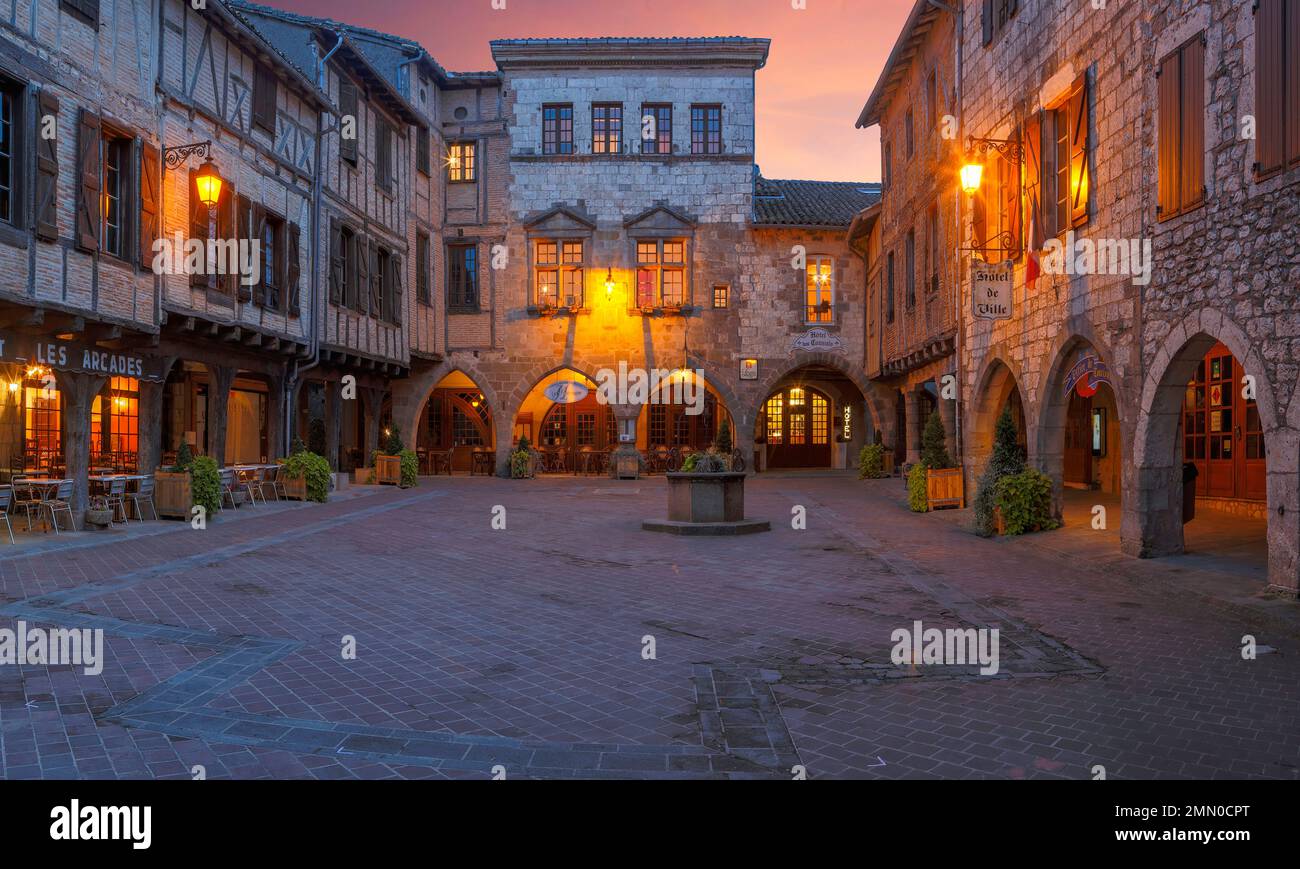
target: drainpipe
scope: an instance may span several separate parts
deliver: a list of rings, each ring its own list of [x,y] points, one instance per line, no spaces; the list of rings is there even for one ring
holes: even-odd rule
[[[312,243],[310,302],[310,324],[309,344],[311,351],[311,362],[301,366],[294,360],[293,369],[286,379],[284,409],[284,446],[287,452],[294,414],[296,409],[293,399],[302,372],[318,366],[320,359],[320,346],[318,317],[319,295],[319,274],[320,216],[322,199],[321,186],[323,181],[322,164],[323,140],[326,133],[340,129],[337,124],[329,130],[323,129],[323,112],[317,116],[317,135],[314,149],[312,217],[311,221]],[[326,64],[342,45],[344,40],[343,33],[337,33],[336,44],[317,62],[317,85],[320,91],[327,93]]]

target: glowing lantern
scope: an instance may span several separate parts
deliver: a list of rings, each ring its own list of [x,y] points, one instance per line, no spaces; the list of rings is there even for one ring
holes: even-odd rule
[[[220,200],[223,181],[214,163],[209,157],[201,166],[195,178],[199,199],[206,206],[210,208],[215,207]]]
[[[969,195],[973,195],[979,190],[982,180],[982,176],[984,168],[982,164],[973,162],[969,162],[961,168],[960,172],[962,189]]]

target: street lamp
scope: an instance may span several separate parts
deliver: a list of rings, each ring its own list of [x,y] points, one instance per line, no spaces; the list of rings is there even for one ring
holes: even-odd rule
[[[608,300],[612,299],[616,285],[612,275],[612,267],[607,268],[607,274],[604,285],[605,287],[607,301]]]
[[[223,180],[215,164],[211,158],[211,141],[205,141],[163,149],[163,157],[165,165],[168,169],[176,169],[182,166],[189,157],[202,155],[204,161],[195,177],[199,199],[207,208],[213,208],[219,203]]]
[[[969,162],[962,166],[960,171],[961,183],[963,191],[967,194],[973,196],[980,188],[984,166],[981,163]]]
[[[963,191],[972,196],[980,190],[984,168],[983,158],[991,151],[1000,155],[1018,168],[1024,152],[1019,141],[983,138],[978,138],[971,136],[968,140],[965,163],[960,170],[960,178]]]

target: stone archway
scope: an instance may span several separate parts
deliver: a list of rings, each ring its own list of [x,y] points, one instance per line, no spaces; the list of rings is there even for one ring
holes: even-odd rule
[[[737,405],[746,414],[746,418],[735,417],[737,427],[751,433],[763,404],[779,383],[801,369],[811,366],[821,365],[834,369],[854,384],[863,397],[875,430],[881,433],[887,443],[891,443],[895,435],[895,424],[892,411],[893,403],[891,391],[866,377],[862,369],[855,369],[843,355],[824,353],[805,353],[761,379],[751,402]]]
[[[1023,384],[1023,378],[1018,366],[1002,348],[994,347],[986,355],[973,392],[973,399],[967,410],[964,463],[967,469],[967,486],[972,486],[979,478],[992,451],[997,420],[1008,402],[1018,403],[1022,411],[1026,444],[1031,446],[1035,443],[1033,422]]]
[[[405,444],[415,444],[421,418],[434,388],[451,373],[458,372],[472,380],[495,415],[503,407],[486,375],[468,360],[459,358],[442,362],[422,373],[402,381],[395,381],[392,386],[392,422]]]
[[[1300,457],[1300,440],[1294,427],[1283,425],[1272,383],[1255,343],[1239,325],[1217,311],[1200,310],[1183,319],[1162,341],[1144,384],[1133,444],[1132,471],[1125,486],[1121,545],[1124,552],[1137,557],[1157,557],[1180,554],[1184,548],[1182,513],[1183,499],[1181,425],[1185,392],[1202,359],[1215,344],[1221,341],[1241,364],[1245,374],[1254,377],[1255,397],[1267,453],[1267,521],[1268,571],[1269,585],[1295,594],[1300,582],[1300,513],[1297,509],[1297,461]]]

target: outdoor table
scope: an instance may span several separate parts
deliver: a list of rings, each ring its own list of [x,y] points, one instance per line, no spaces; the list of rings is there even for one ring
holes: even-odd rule
[[[51,500],[57,493],[59,486],[66,480],[58,479],[29,479],[17,482],[13,486],[16,492],[20,489],[27,489],[37,495],[39,501],[44,502]],[[42,531],[47,533],[48,527],[44,510],[40,515]]]

